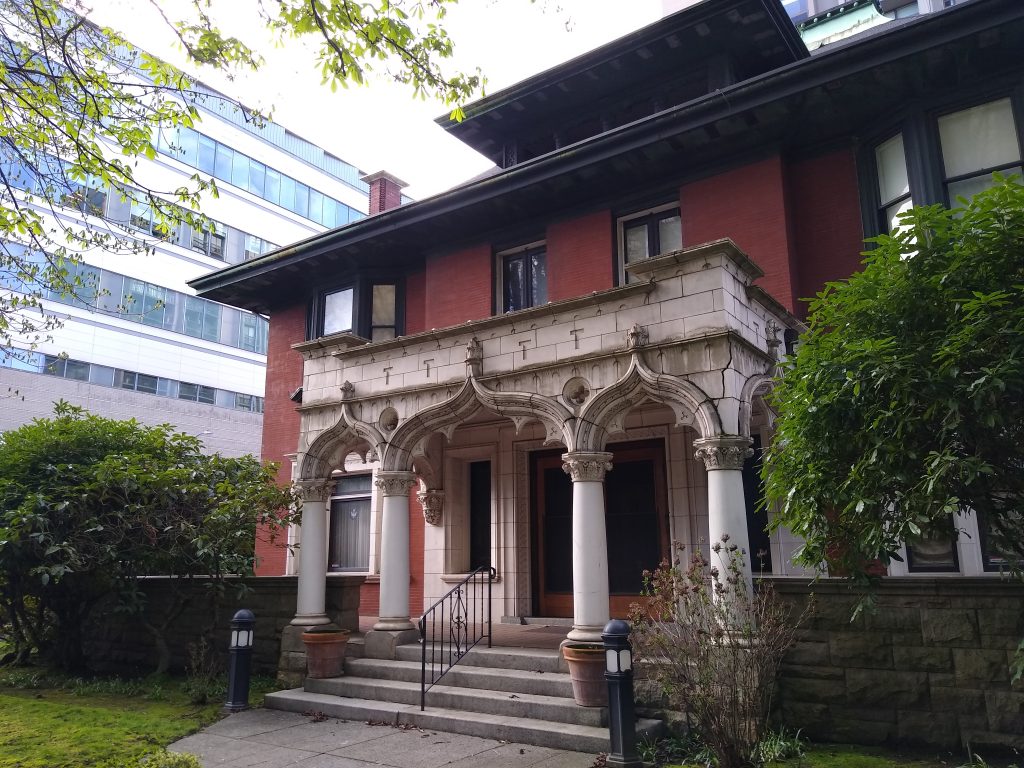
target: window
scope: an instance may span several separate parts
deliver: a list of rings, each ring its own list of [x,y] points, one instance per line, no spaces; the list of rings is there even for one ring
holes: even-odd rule
[[[501,307],[501,312],[511,312],[547,303],[546,249],[544,244],[538,243],[508,251],[498,254],[499,264]]]
[[[326,294],[323,301],[324,310],[323,317],[322,335],[328,335],[341,332],[351,331],[353,327],[353,308],[354,288],[346,288],[345,289]]]
[[[923,536],[912,542],[907,542],[907,568],[910,573],[933,572],[959,572],[959,564],[956,551],[955,533],[953,529],[952,519],[947,532],[935,531]]]
[[[998,171],[1005,173],[1021,173],[1021,154],[1011,102],[1008,98],[942,116],[937,120],[944,171],[944,179],[950,204],[955,204],[957,197],[970,198],[992,185],[992,173]]]
[[[623,266],[642,260],[680,249],[682,245],[681,218],[678,206],[670,205],[619,218],[619,242]]]
[[[871,147],[871,167],[875,177],[870,184],[862,185],[865,193],[863,208],[874,220],[865,219],[865,229],[869,235],[893,231],[897,227],[899,215],[913,206],[941,203],[956,207],[959,197],[968,199],[992,185],[992,173],[1020,174],[1023,168],[1020,135],[1022,117],[1016,113],[1021,108],[1010,98],[1001,98],[964,109],[940,113],[908,115],[902,131]]]
[[[331,499],[329,551],[328,556],[328,570],[336,572],[364,572],[369,570],[369,555],[372,475],[344,476],[338,479]]]
[[[491,566],[491,461],[477,461],[469,463],[469,570]]]
[[[370,337],[371,341],[379,341],[396,338],[397,328],[396,284],[376,284],[372,286],[371,299],[371,318]]]

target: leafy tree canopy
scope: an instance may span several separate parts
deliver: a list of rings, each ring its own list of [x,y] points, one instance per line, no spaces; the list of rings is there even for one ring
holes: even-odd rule
[[[99,298],[97,287],[77,267],[83,250],[144,251],[153,243],[69,213],[68,207],[90,212],[90,190],[104,189],[145,204],[152,210],[157,230],[183,220],[198,228],[210,226],[198,211],[201,195],[217,192],[213,180],[196,174],[186,186],[155,190],[135,177],[135,158],[154,157],[156,130],[195,125],[203,99],[212,98],[181,72],[133,46],[110,29],[97,27],[85,19],[85,8],[76,0],[0,0],[0,358],[15,345],[27,349],[44,340],[59,321],[43,310],[41,297],[52,293],[93,305]],[[456,108],[482,86],[479,74],[445,73],[441,63],[452,54],[452,44],[440,23],[453,0],[279,0],[246,4],[246,13],[258,13],[283,42],[296,37],[315,42],[323,82],[333,88],[364,83],[373,72],[407,84],[418,97],[435,98]],[[211,2],[196,0],[178,6],[169,0],[149,0],[176,35],[191,62],[227,70],[256,69],[262,64],[258,53],[217,27],[210,14]],[[177,18],[169,8],[185,5],[189,17]],[[255,122],[262,117],[236,104]]]
[[[824,563],[862,577],[873,559],[888,563],[902,544],[928,535],[950,535],[967,514],[978,514],[983,537],[1018,569],[1024,557],[1024,185],[997,178],[997,186],[952,211],[936,206],[915,209],[903,218],[898,232],[876,238],[862,270],[844,282],[829,284],[810,305],[810,326],[773,394],[779,415],[765,470],[767,498],[780,509],[776,521],[805,539],[801,560],[812,567]]]
[[[257,526],[277,527],[292,521],[296,498],[291,491],[276,487],[274,464],[262,465],[254,457],[230,458],[203,453],[198,438],[173,432],[169,426],[147,427],[133,420],[119,421],[99,417],[60,402],[53,418],[39,420],[0,435],[0,615],[7,615],[19,656],[37,648],[68,669],[83,665],[80,628],[98,600],[112,593],[118,596],[121,609],[138,612],[142,607],[134,578],[147,575],[211,576],[215,581],[228,574],[251,574]]]

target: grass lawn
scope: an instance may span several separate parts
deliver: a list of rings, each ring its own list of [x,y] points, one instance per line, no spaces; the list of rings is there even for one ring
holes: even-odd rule
[[[218,719],[221,702],[218,696],[212,703],[200,706],[193,704],[182,690],[182,680],[171,678],[135,681],[106,680],[86,681],[53,678],[42,673],[12,672],[0,675],[0,768],[122,768],[141,756],[152,752]],[[250,699],[255,703],[262,701],[261,694],[273,688],[269,680],[261,680]]]
[[[891,749],[840,744],[807,744],[804,755],[769,764],[769,768],[954,768],[972,766],[966,755],[936,754],[924,752],[900,751]],[[980,768],[1013,765],[1013,761],[1004,758],[985,763],[973,763],[973,768]],[[683,768],[683,766],[670,766],[670,768]]]

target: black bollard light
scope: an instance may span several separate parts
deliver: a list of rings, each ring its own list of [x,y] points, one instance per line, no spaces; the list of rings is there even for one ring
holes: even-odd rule
[[[250,672],[255,620],[253,612],[247,609],[240,609],[234,616],[231,622],[231,638],[229,650],[229,669],[227,698],[222,710],[228,714],[249,709]]]
[[[643,764],[636,751],[636,722],[632,665],[632,652],[628,637],[631,627],[625,621],[613,619],[603,628],[602,639],[605,647],[606,669],[605,676],[608,684],[610,749],[605,765],[619,768],[642,768]]]

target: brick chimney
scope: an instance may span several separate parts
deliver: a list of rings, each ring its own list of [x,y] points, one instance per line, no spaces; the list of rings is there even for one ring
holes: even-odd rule
[[[401,190],[409,185],[384,170],[362,176],[361,180],[370,185],[369,198],[369,215],[374,215],[396,207],[401,206],[402,196]]]

